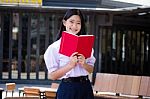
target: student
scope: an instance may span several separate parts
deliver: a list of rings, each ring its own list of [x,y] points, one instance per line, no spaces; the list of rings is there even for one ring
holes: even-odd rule
[[[93,56],[94,50],[92,49],[91,57],[90,57],[86,59],[85,58],[83,55],[77,52],[73,53],[70,57],[63,55],[59,53],[60,43],[61,39],[62,31],[66,31],[74,34],[81,35],[85,34],[85,24],[83,16],[80,10],[76,9],[69,9],[64,16],[62,22],[59,33],[58,32],[57,38],[55,42],[49,46],[44,55],[44,59],[49,73],[49,78],[53,80],[61,79],[61,82],[57,91],[57,94],[56,99],[94,99],[92,87],[90,82],[88,78],[88,75],[93,72],[93,69],[95,61],[95,57]]]

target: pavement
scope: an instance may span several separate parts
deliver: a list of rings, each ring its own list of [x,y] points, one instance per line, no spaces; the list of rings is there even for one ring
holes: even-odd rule
[[[29,87],[31,86],[42,87],[47,87],[47,88],[51,86],[49,85],[41,85],[33,84],[35,85],[31,84],[16,84],[16,88],[13,94],[13,96],[17,96],[15,97],[19,96],[19,92],[18,89],[18,88],[26,86],[30,86]],[[6,96],[6,85],[4,84],[0,84],[0,88],[3,88],[4,90],[2,94],[2,99],[4,99]],[[7,97],[12,97],[12,92],[7,92]],[[23,96],[23,94],[20,95],[21,96]]]

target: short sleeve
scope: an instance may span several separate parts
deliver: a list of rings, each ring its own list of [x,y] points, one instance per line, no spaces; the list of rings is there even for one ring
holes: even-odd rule
[[[53,72],[54,71],[59,68],[59,64],[58,57],[59,56],[58,53],[57,48],[52,45],[50,45],[46,51],[45,50],[44,57],[45,63],[49,73]]]
[[[92,49],[91,57],[87,58],[86,61],[87,64],[94,66],[96,60],[94,56],[94,50]]]

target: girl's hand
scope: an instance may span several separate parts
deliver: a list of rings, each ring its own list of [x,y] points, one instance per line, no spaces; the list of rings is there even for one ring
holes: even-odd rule
[[[78,54],[77,60],[78,58],[78,64],[82,65],[82,67],[85,63],[85,58],[83,54]]]
[[[73,67],[75,67],[77,63],[78,60],[77,57],[78,52],[73,53],[70,57],[70,61],[69,64]]]

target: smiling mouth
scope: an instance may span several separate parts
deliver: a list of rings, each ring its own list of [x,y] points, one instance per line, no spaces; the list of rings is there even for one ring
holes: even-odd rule
[[[75,34],[78,30],[77,29],[73,30],[70,28],[68,29],[72,32],[75,32]]]

